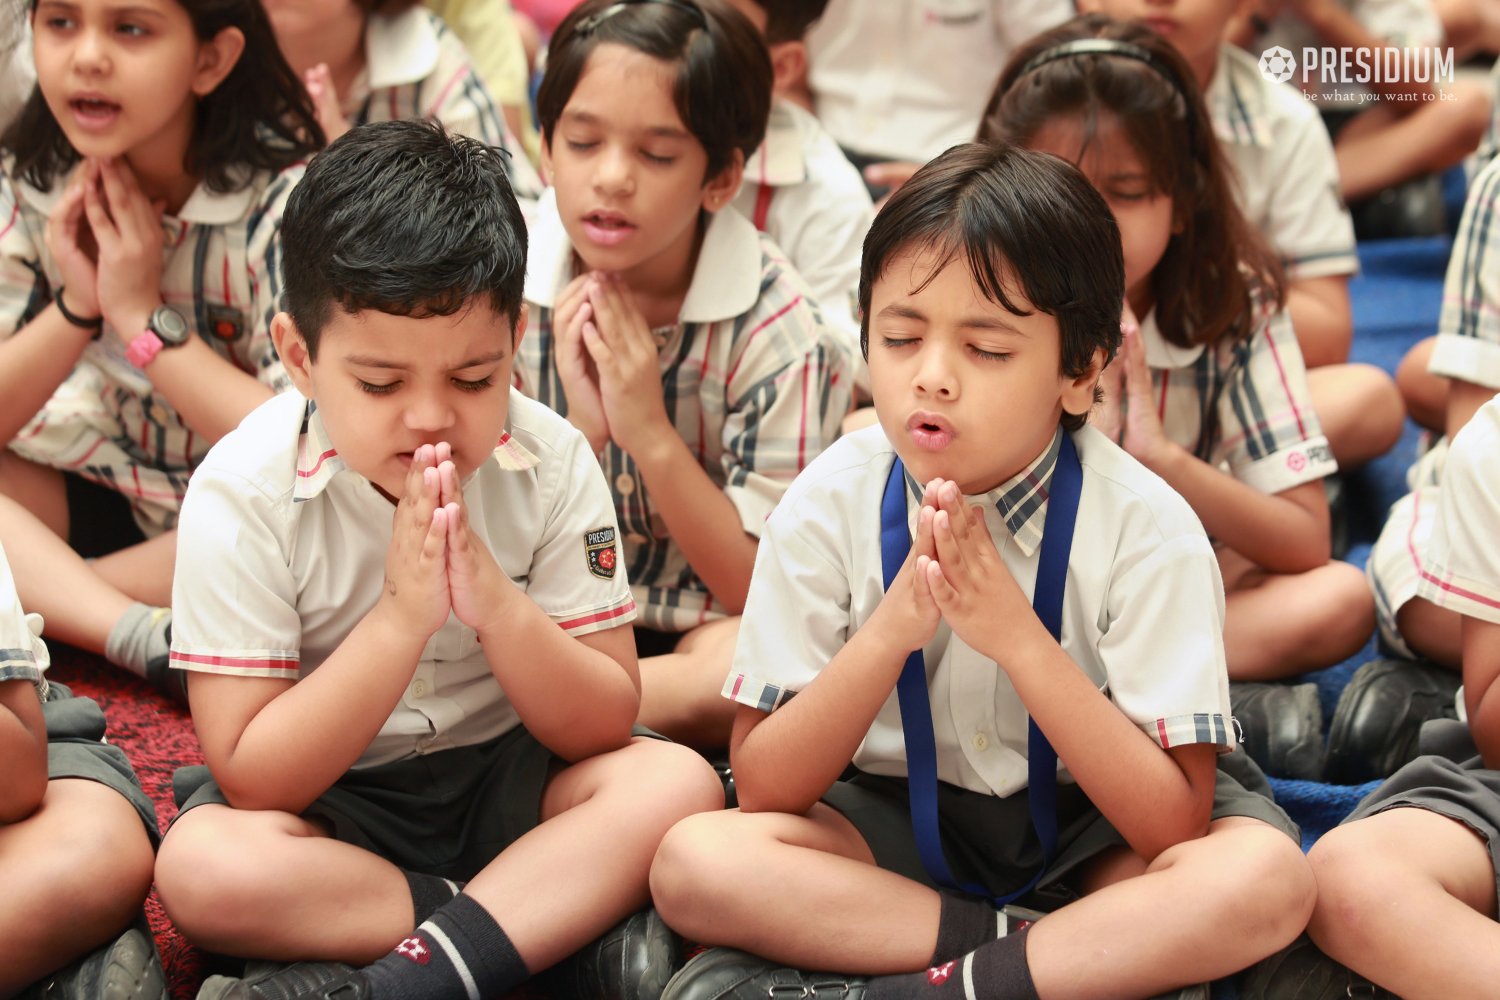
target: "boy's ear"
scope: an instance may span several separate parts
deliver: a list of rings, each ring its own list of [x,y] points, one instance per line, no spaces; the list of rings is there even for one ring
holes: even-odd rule
[[[729,164],[718,174],[708,180],[702,189],[702,206],[710,212],[715,212],[727,205],[739,191],[744,172],[744,156],[742,151],[735,149]]]
[[[192,91],[199,97],[204,97],[217,88],[235,67],[245,48],[245,37],[238,27],[227,27],[222,29],[210,40],[200,44],[196,69],[192,82]]]
[[[303,396],[313,399],[312,382],[312,360],[305,339],[288,312],[278,312],[272,319],[270,330],[276,353],[294,385]]]
[[[1061,400],[1064,411],[1071,415],[1080,416],[1088,413],[1095,404],[1095,389],[1101,374],[1108,360],[1105,348],[1099,346],[1094,353],[1088,366],[1082,374],[1075,378],[1065,380]]]
[[[805,42],[799,39],[771,44],[769,48],[773,69],[773,95],[780,96],[800,91],[805,85],[808,62],[808,56]]]

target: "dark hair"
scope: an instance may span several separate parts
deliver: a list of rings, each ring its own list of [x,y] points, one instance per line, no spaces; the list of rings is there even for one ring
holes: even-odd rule
[[[236,27],[244,34],[245,44],[237,63],[217,88],[197,101],[193,132],[182,167],[190,174],[201,178],[210,190],[221,193],[243,189],[252,182],[255,171],[280,171],[306,158],[324,144],[324,134],[304,88],[282,56],[260,0],[175,0],[189,15],[198,40],[208,42],[225,28]],[[43,191],[80,159],[53,115],[37,84],[18,117],[0,137],[0,148],[15,156],[14,173]],[[33,17],[39,0],[29,0]]]
[[[1097,132],[1101,115],[1112,115],[1145,165],[1155,190],[1174,199],[1174,233],[1150,278],[1159,328],[1167,341],[1185,347],[1249,333],[1252,291],[1282,303],[1284,294],[1281,265],[1258,230],[1246,221],[1235,199],[1230,168],[1213,134],[1212,124],[1190,68],[1171,45],[1146,26],[1094,14],[1078,17],[1033,39],[1012,55],[986,108],[979,137],[1027,144],[1046,123],[1071,116],[1081,119],[1085,151]],[[1048,49],[1081,39],[1105,39],[1127,44],[1148,58],[1106,53],[1074,54],[1028,66]]]
[[[810,29],[824,14],[829,0],[750,0],[765,12],[766,18],[765,38],[768,44],[802,40]]]
[[[351,314],[368,310],[419,318],[454,315],[481,299],[516,325],[522,304],[527,245],[525,224],[507,177],[504,153],[472,138],[447,132],[439,122],[398,120],[356,126],[315,157],[288,200],[281,228],[285,304],[314,358],[321,332],[336,306]]]
[[[868,357],[869,310],[874,286],[894,257],[911,250],[932,250],[937,257],[928,280],[962,254],[974,283],[986,298],[1016,315],[1031,315],[1010,297],[1018,289],[1034,308],[1058,318],[1062,374],[1073,379],[1085,374],[1100,347],[1111,360],[1119,346],[1124,279],[1120,234],[1109,207],[1077,168],[1054,156],[1003,143],[972,143],[953,147],[923,167],[893,195],[877,215],[865,239],[858,292],[861,318],[861,351]],[[1068,431],[1082,427],[1088,415],[1064,413],[1061,422]]]
[[[550,148],[556,126],[596,46],[611,42],[643,53],[677,68],[673,99],[680,118],[707,153],[706,179],[719,175],[731,162],[736,148],[747,160],[763,141],[770,111],[773,73],[767,49],[758,32],[742,14],[721,0],[633,0],[624,4],[611,0],[584,0],[565,17],[553,35],[548,50],[546,71],[537,94],[537,116],[544,140]]]

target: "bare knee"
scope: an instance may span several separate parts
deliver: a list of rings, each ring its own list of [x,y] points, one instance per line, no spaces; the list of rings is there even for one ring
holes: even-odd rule
[[[1390,901],[1385,879],[1379,876],[1400,860],[1373,844],[1359,823],[1332,830],[1319,839],[1309,852],[1308,860],[1317,884],[1317,903],[1308,931],[1320,948],[1337,958],[1354,954],[1368,946],[1371,939],[1370,915]]]
[[[1324,613],[1314,627],[1310,641],[1327,643],[1329,662],[1336,662],[1356,653],[1371,636],[1375,627],[1375,608],[1373,596],[1363,571],[1350,564],[1336,560],[1319,570],[1324,591]]]
[[[225,942],[232,941],[247,927],[246,921],[268,908],[267,889],[278,881],[268,877],[267,859],[276,853],[266,847],[291,834],[284,824],[294,818],[278,814],[242,812],[220,805],[204,805],[180,817],[164,839],[158,853],[155,875],[159,896],[168,915],[190,941],[222,950]]]
[[[36,881],[38,892],[13,884],[7,888],[36,901],[35,919],[67,921],[78,935],[98,937],[125,926],[140,909],[150,889],[153,863],[152,846],[140,816],[129,802],[108,787],[88,780],[66,780],[50,782],[47,797],[37,819],[46,821],[47,839],[45,850],[35,852],[25,871]]]
[[[722,910],[726,896],[744,877],[743,831],[735,829],[743,826],[743,816],[735,810],[693,815],[674,825],[661,841],[650,869],[650,888],[653,902],[665,921],[682,935],[707,940],[705,929],[711,925],[715,913]]]
[[[1307,925],[1317,899],[1317,885],[1311,869],[1298,844],[1277,830],[1259,825],[1246,828],[1236,849],[1230,877],[1236,884],[1222,895],[1232,912],[1237,932],[1251,936],[1258,944],[1258,949],[1268,955],[1290,943]]]
[[[719,777],[703,756],[688,747],[656,740],[641,740],[642,750],[649,749],[650,763],[646,769],[657,803],[654,811],[669,825],[677,820],[699,813],[723,810],[725,801],[723,786]]]

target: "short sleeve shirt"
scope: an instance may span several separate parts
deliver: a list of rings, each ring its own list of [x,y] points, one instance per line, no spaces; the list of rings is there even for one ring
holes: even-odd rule
[[[673,424],[703,468],[734,504],[745,533],[758,537],[765,519],[795,476],[836,437],[851,400],[850,360],[841,340],[825,324],[804,283],[774,245],[735,211],[715,213],[704,234],[696,267],[678,324],[657,332],[663,393]],[[667,632],[682,632],[727,613],[698,578],[667,529],[632,458],[611,441],[599,458],[613,492],[624,543],[623,554],[644,626]],[[568,407],[556,366],[553,326],[553,303],[573,274],[573,252],[550,189],[539,203],[531,237],[525,293],[534,325],[517,351],[516,380],[522,390],[563,415]]]
[[[342,99],[344,115],[352,125],[391,120],[430,118],[440,121],[449,129],[508,151],[507,172],[516,196],[535,199],[542,186],[518,139],[513,135],[459,37],[437,16],[417,6],[399,15],[372,15],[366,24],[366,70]]]
[[[1340,193],[1337,163],[1330,138],[1315,107],[1295,87],[1263,78],[1253,57],[1233,45],[1222,46],[1217,66],[1205,96],[1214,130],[1237,175],[1240,202],[1249,221],[1261,230],[1281,258],[1289,279],[1353,274],[1359,269],[1352,220]]]
[[[1223,645],[1223,590],[1215,555],[1197,517],[1178,494],[1098,432],[1088,427],[1074,434],[1084,476],[1064,594],[1062,645],[1077,667],[1137,726],[1164,748],[1206,742],[1225,749],[1234,746]],[[878,426],[843,437],[801,475],[765,527],[725,695],[739,703],[771,712],[811,683],[883,600],[880,502],[896,454]],[[940,780],[980,793],[1008,796],[1027,784],[1027,711],[1004,672],[941,624],[925,652]],[[1003,561],[1029,599],[1033,593],[1058,439],[1017,476],[983,496],[966,499],[985,508],[985,520]],[[892,692],[857,750],[852,763],[868,773],[904,776],[907,768],[898,700]],[[907,485],[908,529],[914,529],[921,498]]]
[[[346,467],[327,436],[315,406],[292,391],[262,405],[215,447],[192,481],[183,507],[178,548],[195,556],[181,561],[174,581],[172,667],[234,676],[300,679],[317,670],[379,600],[395,507],[364,477]],[[462,486],[471,524],[513,583],[570,635],[582,635],[631,622],[635,606],[615,556],[615,519],[610,495],[582,436],[557,415],[512,390],[508,427],[492,456]],[[367,766],[492,739],[519,724],[519,716],[491,671],[473,630],[451,617],[428,641],[405,694],[356,766]]]
[[[1266,494],[1279,493],[1338,471],[1310,398],[1304,362],[1288,318],[1271,303],[1257,302],[1249,336],[1238,339],[1225,338],[1214,345],[1183,348],[1168,342],[1158,328],[1154,311],[1139,322],[1153,383],[1153,393],[1166,436],[1208,464],[1225,468],[1233,477]]]
[[[33,684],[44,701],[47,689],[44,673],[50,663],[48,651],[41,638],[42,626],[41,616],[34,613],[28,615],[22,608],[7,559],[0,547],[0,682],[22,680]]]
[[[1444,471],[1439,509],[1418,581],[1418,595],[1444,608],[1491,623],[1500,623],[1500,549],[1496,543],[1496,529],[1500,522],[1500,426],[1500,398],[1487,402],[1452,440]]]
[[[1500,161],[1493,161],[1472,180],[1446,274],[1437,338],[1428,367],[1432,373],[1500,390]]]

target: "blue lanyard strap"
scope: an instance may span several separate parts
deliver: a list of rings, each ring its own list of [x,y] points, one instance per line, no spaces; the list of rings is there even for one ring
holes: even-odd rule
[[[1055,856],[1057,843],[1056,778],[1057,755],[1033,719],[1028,722],[1028,806],[1043,853],[1043,864],[1026,885],[1005,896],[992,896],[988,888],[976,883],[960,883],[951,873],[942,849],[938,814],[936,752],[924,657],[920,649],[909,654],[897,685],[907,755],[910,810],[919,854],[926,870],[938,884],[990,899],[997,908],[1016,899],[1033,889]],[[1064,433],[1051,481],[1032,608],[1054,638],[1060,642],[1065,580],[1082,483],[1082,470],[1071,435]],[[909,553],[911,542],[907,513],[905,470],[898,456],[894,462],[882,497],[881,536],[884,585],[888,590]]]

